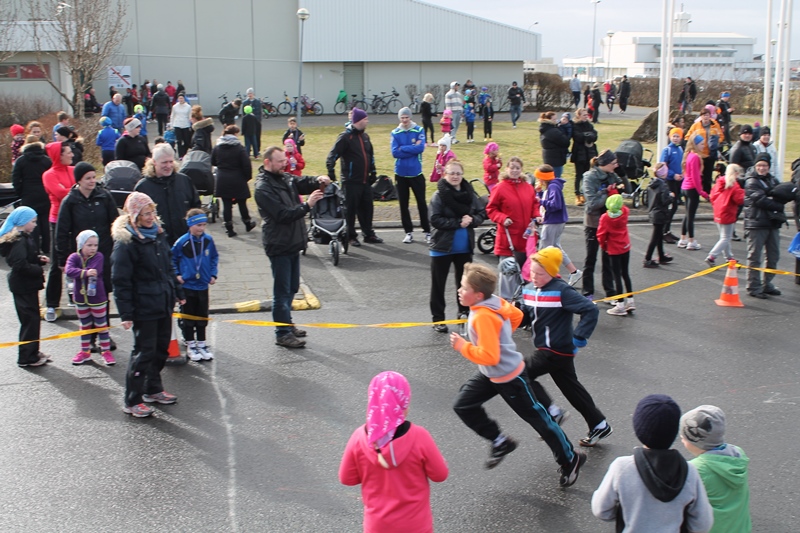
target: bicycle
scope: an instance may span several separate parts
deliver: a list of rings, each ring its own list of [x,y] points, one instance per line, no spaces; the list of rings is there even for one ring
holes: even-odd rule
[[[391,97],[383,97],[383,106],[381,111],[379,111],[380,114],[384,114],[388,112],[395,114],[404,106],[401,100],[398,99],[399,94],[393,86],[392,88]]]
[[[340,115],[350,111],[355,108],[358,108],[367,111],[370,106],[363,100],[357,100],[357,94],[352,94],[351,98],[348,102],[345,93],[343,99],[341,94],[334,107],[334,112]]]
[[[284,90],[284,101],[278,104],[277,108],[279,115],[287,115],[292,113],[294,109],[294,106],[287,94]]]
[[[420,111],[420,107],[421,103],[420,96],[419,94],[414,94],[416,95],[413,95],[411,103],[409,104],[409,108],[410,108],[413,114],[418,114]]]
[[[268,118],[276,116],[279,114],[277,107],[273,103],[268,101],[266,97],[261,98],[262,106],[262,111],[264,118]]]
[[[321,115],[324,113],[324,109],[321,103],[310,97],[305,94],[303,94],[300,99],[302,105],[301,110],[304,116],[310,114],[316,115]]]

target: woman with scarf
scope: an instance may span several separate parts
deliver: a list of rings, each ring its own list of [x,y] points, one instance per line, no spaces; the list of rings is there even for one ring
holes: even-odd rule
[[[431,223],[433,229],[430,246],[431,266],[431,283],[430,306],[433,322],[444,321],[446,304],[445,291],[447,280],[451,265],[455,267],[455,279],[456,301],[465,264],[472,261],[475,243],[474,228],[478,227],[486,218],[485,212],[470,183],[463,178],[463,165],[457,160],[452,160],[445,166],[443,179],[437,182],[437,190],[432,196],[429,208]],[[466,318],[470,309],[458,302],[459,319]],[[447,333],[449,328],[446,324],[437,324],[432,327],[438,332]]]
[[[433,533],[433,518],[430,503],[430,481],[442,482],[448,477],[449,469],[429,431],[406,420],[411,397],[410,385],[402,374],[391,370],[376,375],[369,384],[366,424],[359,426],[352,434],[346,446],[339,469],[339,481],[346,486],[361,485],[361,494],[364,507],[363,531],[370,532],[404,530],[425,533]]]
[[[132,192],[126,200],[123,214],[117,218],[112,227],[112,235],[115,241],[112,256],[112,278],[115,299],[123,328],[127,330],[133,327],[134,343],[126,377],[123,412],[139,418],[150,416],[153,412],[147,403],[174,404],[178,397],[165,391],[161,379],[160,373],[167,359],[172,329],[172,314],[176,300],[184,304],[183,290],[176,278],[166,237],[157,220],[156,207],[152,199],[144,193]]]

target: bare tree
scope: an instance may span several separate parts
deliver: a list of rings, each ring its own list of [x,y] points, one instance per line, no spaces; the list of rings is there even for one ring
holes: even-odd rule
[[[17,23],[18,6],[14,0],[0,0],[0,62],[6,61],[18,53],[23,34]]]
[[[33,27],[33,40],[38,63],[50,84],[71,106],[75,116],[83,116],[84,95],[95,79],[109,66],[109,62],[118,52],[121,44],[130,28],[130,23],[126,21],[126,3],[122,0],[70,0],[64,1],[32,0],[29,5],[29,12]],[[49,57],[56,59],[61,70],[69,73],[73,93],[69,96],[53,80],[52,73],[44,69],[45,60]]]

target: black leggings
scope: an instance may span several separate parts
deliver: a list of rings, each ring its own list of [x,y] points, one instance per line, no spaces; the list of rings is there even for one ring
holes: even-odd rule
[[[632,292],[632,286],[629,274],[629,268],[630,252],[626,252],[619,255],[610,255],[609,257],[614,278],[615,290],[610,296],[614,296],[626,292]],[[625,290],[623,292],[623,281]]]
[[[429,118],[428,120],[423,119],[423,126],[425,134],[426,141],[427,143],[427,139],[428,131],[430,131],[430,135],[431,143],[435,143],[436,141],[434,137],[435,133],[434,132],[434,127],[432,122]]]
[[[666,223],[664,225],[664,234],[671,233],[671,223],[675,214],[677,211],[679,202],[681,195],[681,181],[675,180],[668,180],[667,183],[671,193],[675,196],[671,196],[671,202]]]
[[[488,119],[484,119],[484,136],[490,139],[491,139],[492,135],[492,121]]]
[[[699,203],[699,192],[695,189],[688,189],[684,191],[685,197],[685,204],[686,214],[683,220],[681,234],[682,236],[686,235],[690,238],[694,239],[694,221]]]
[[[663,242],[664,228],[664,224],[654,224],[650,242],[649,241],[645,258],[648,261],[652,259],[653,253],[657,248],[658,251],[660,261],[665,257]]]
[[[466,122],[467,126],[467,132],[466,137],[468,140],[473,139],[474,135],[474,121],[468,121]]]
[[[590,163],[587,161],[577,161],[574,163],[575,169],[575,196],[583,195],[582,188],[582,182],[584,173],[590,170]]]
[[[237,200],[235,199],[222,199],[223,207],[223,219],[226,224],[232,222],[232,211],[234,203],[238,204],[242,221],[246,223],[250,221],[250,217],[246,199]]]

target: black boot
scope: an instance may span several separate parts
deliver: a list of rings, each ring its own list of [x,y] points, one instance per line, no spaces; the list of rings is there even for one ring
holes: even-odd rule
[[[231,222],[227,222],[224,224],[226,229],[227,235],[229,237],[234,237],[238,234],[234,231],[233,227],[233,223]]]
[[[246,231],[249,232],[256,227],[256,223],[249,219],[243,221],[245,225]]]

